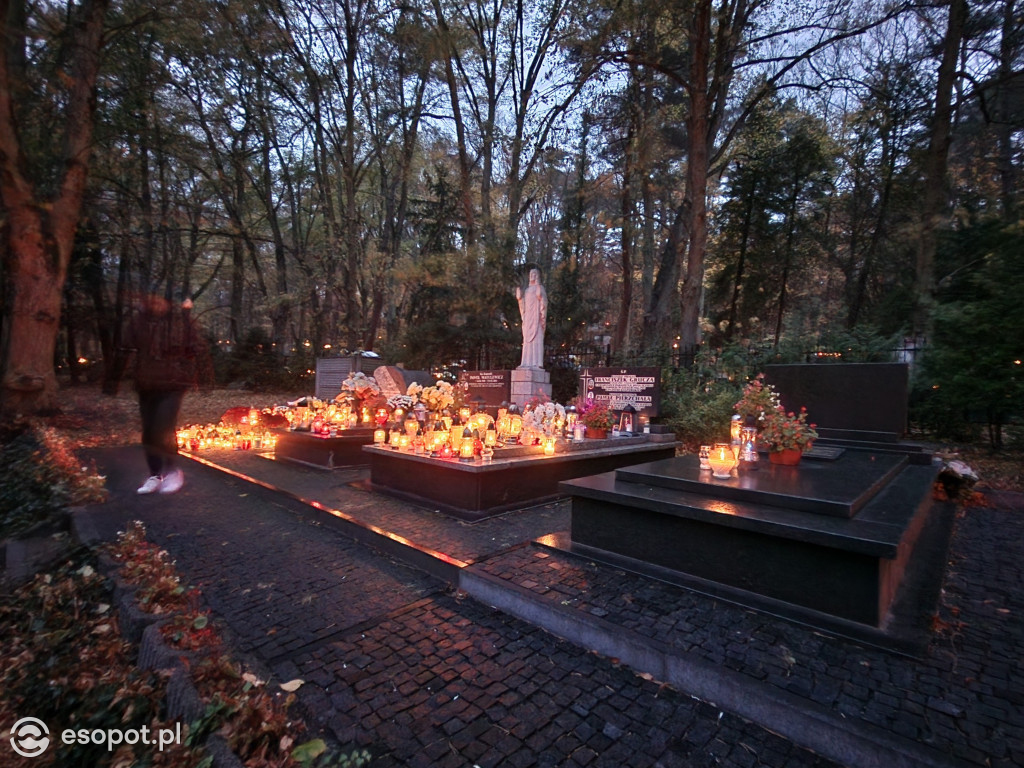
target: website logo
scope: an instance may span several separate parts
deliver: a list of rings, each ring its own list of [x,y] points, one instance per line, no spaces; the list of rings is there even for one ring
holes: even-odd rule
[[[23,717],[12,726],[10,733],[10,741],[15,752],[24,757],[36,757],[41,755],[50,744],[49,731],[45,723],[35,717]]]

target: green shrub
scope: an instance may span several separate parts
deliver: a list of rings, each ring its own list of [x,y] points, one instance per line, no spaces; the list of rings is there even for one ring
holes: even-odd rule
[[[687,450],[694,451],[702,444],[710,444],[729,439],[730,421],[742,392],[741,385],[726,378],[705,380],[697,372],[681,371],[665,377],[662,399],[663,420],[672,427]]]
[[[277,354],[268,333],[260,327],[250,328],[242,341],[233,350],[225,351],[219,345],[211,344],[212,358],[215,380],[220,384],[241,384],[248,390],[260,392],[302,391],[312,377],[305,371],[316,368],[312,355],[303,347],[296,353],[286,359]]]

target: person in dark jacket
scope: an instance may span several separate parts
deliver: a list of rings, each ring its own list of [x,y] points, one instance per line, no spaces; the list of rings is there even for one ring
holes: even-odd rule
[[[144,298],[129,328],[129,343],[135,354],[135,384],[138,395],[142,428],[142,442],[150,475],[138,489],[139,494],[163,493],[167,494],[179,491],[184,483],[184,475],[177,461],[178,452],[176,431],[178,415],[185,393],[198,384],[205,357],[205,348],[192,317],[190,299],[178,304],[158,295],[149,295]]]

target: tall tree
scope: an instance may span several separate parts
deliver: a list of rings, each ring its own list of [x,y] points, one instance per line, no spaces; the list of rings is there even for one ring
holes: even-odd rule
[[[56,17],[47,21],[57,26],[57,35],[46,42],[57,47],[63,39],[66,49],[52,59],[51,98],[63,108],[59,156],[48,169],[26,153],[23,126],[33,124],[20,113],[23,107],[16,97],[26,92],[28,19],[18,0],[0,0],[0,38],[4,42],[0,63],[0,204],[3,216],[4,261],[3,268],[7,290],[0,347],[3,369],[0,384],[0,411],[38,411],[57,407],[57,388],[54,359],[64,286],[82,206],[92,148],[93,122],[97,104],[95,89],[104,39],[103,28],[110,0],[86,0],[69,10],[66,30]],[[70,62],[69,71],[63,71],[62,61]]]
[[[951,135],[952,101],[953,89],[957,74],[956,69],[968,16],[967,0],[950,0],[946,30],[942,40],[942,50],[938,73],[934,112],[932,117],[928,148],[925,159],[921,208],[921,228],[917,251],[913,325],[914,335],[927,337],[931,328],[935,289],[934,269],[936,245],[936,230],[948,197],[946,175]]]

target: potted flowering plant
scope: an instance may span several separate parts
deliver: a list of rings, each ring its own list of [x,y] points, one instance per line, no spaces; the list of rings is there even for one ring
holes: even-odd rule
[[[598,438],[607,437],[607,431],[613,428],[616,422],[615,414],[606,404],[593,402],[584,402],[577,405],[580,421],[585,425],[587,437]]]
[[[780,405],[766,418],[758,436],[769,448],[769,458],[773,463],[796,464],[805,449],[809,448],[818,435],[815,429],[816,425],[807,421],[807,408],[801,407],[799,413],[788,412]]]
[[[734,406],[736,413],[740,415],[745,422],[749,419],[753,419],[754,424],[760,428],[764,426],[766,420],[774,415],[781,406],[779,395],[773,386],[765,381],[764,373],[759,373],[745,387],[741,398]]]

